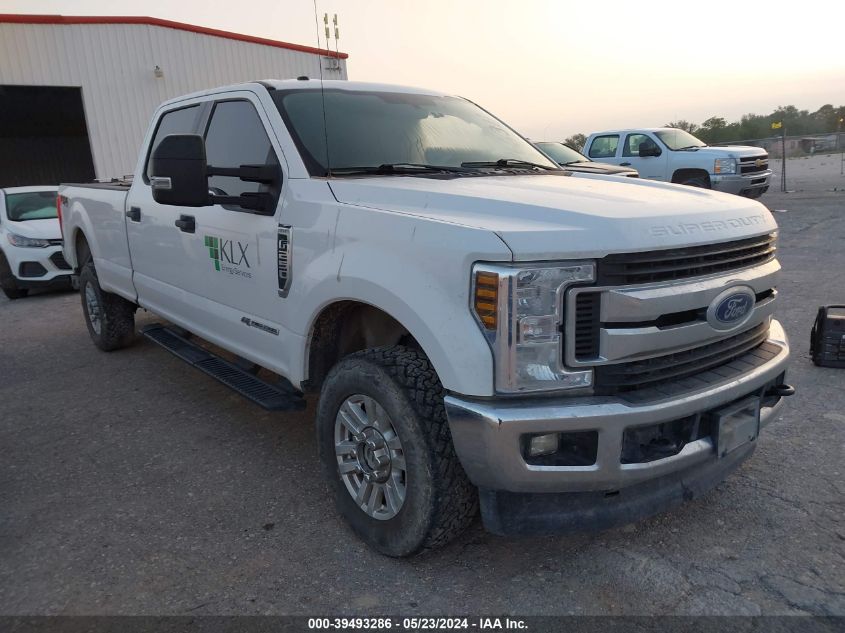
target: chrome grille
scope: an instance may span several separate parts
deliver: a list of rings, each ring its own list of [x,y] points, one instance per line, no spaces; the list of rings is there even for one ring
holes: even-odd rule
[[[760,173],[769,170],[768,159],[768,155],[766,154],[756,156],[739,158],[740,174],[749,174]],[[758,165],[757,163],[758,159],[762,162]]]
[[[613,393],[650,387],[666,381],[678,381],[730,362],[751,351],[764,343],[768,335],[769,325],[768,321],[742,333],[711,343],[680,352],[666,354],[642,360],[595,367],[595,388],[598,393]]]
[[[735,270],[764,263],[775,258],[776,246],[776,234],[769,234],[757,237],[709,245],[665,250],[609,255],[598,261],[598,284],[603,285],[624,285],[675,280]]]

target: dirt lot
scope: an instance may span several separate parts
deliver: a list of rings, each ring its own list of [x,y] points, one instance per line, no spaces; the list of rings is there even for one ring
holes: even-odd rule
[[[318,471],[312,426],[313,401],[303,415],[267,414],[145,341],[113,355],[100,353],[90,344],[76,294],[42,294],[17,302],[0,301],[0,613],[7,614],[466,614],[489,613],[536,614],[845,614],[845,370],[815,368],[808,360],[808,336],[817,305],[845,300],[845,195],[837,167],[834,173],[807,177],[801,193],[763,197],[781,225],[780,315],[793,339],[794,355],[789,380],[799,391],[760,439],[756,455],[712,494],[664,516],[601,534],[537,539],[503,539],[487,534],[477,525],[450,547],[411,561],[385,559],[360,544],[337,518]]]

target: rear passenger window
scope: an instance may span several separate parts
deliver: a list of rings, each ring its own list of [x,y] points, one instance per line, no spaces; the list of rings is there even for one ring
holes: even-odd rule
[[[605,136],[599,136],[594,139],[589,150],[589,158],[603,158],[614,157],[616,153],[619,141],[619,135],[607,135]]]
[[[206,152],[208,165],[216,167],[238,167],[242,165],[252,165],[279,164],[263,124],[252,104],[247,101],[239,100],[219,102],[215,105],[206,134]],[[237,196],[247,192],[253,193],[268,189],[267,185],[251,182],[245,182],[236,177],[224,176],[211,176],[209,180],[209,187],[218,195]]]
[[[167,112],[160,119],[149,150],[145,172],[147,180],[149,179],[149,161],[153,151],[166,136],[172,134],[190,134],[195,132],[196,125],[200,110],[200,105],[195,105]]]

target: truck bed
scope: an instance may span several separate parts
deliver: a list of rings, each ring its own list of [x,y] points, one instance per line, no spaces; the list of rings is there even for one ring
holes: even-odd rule
[[[97,181],[89,183],[64,183],[59,187],[63,188],[65,187],[99,189],[127,191],[131,186],[133,179],[129,178],[127,179],[116,179],[106,182]]]
[[[132,282],[132,270],[126,228],[125,203],[131,182],[124,180],[109,182],[98,182],[82,184],[62,184],[57,191],[63,199],[63,219],[64,253],[66,259],[76,271],[85,263],[79,260],[80,241],[84,239],[88,244],[90,252],[95,254],[95,264],[100,284],[103,289],[120,295],[131,300],[135,300],[135,291]]]

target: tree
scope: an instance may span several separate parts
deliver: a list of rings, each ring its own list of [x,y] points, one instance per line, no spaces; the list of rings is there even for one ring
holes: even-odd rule
[[[564,140],[564,144],[578,151],[582,150],[585,144],[587,139],[586,135],[578,133],[569,137]]]
[[[725,131],[728,126],[726,119],[722,117],[715,116],[711,116],[702,123],[698,131],[698,136],[703,140],[709,143],[723,142],[727,140]]]
[[[675,128],[683,130],[693,135],[699,127],[695,124],[682,119],[683,120],[674,121],[666,124],[664,127]]]
[[[704,121],[701,125],[702,128],[710,130],[716,130],[721,129],[727,127],[727,122],[725,118],[716,116],[712,116]]]

